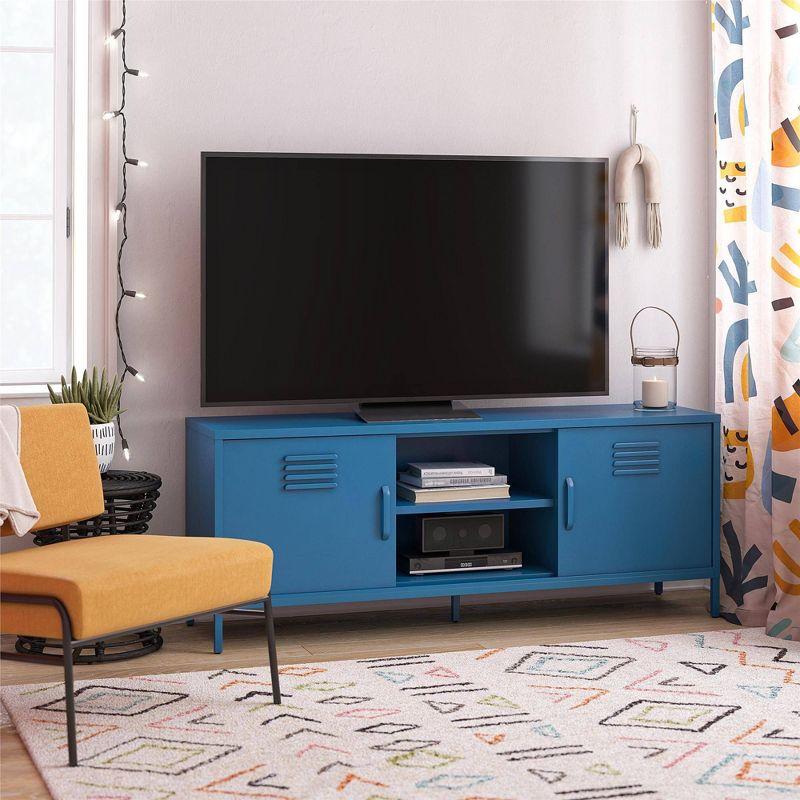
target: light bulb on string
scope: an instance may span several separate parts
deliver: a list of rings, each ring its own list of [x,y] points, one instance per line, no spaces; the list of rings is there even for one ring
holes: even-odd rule
[[[102,116],[107,122],[120,116],[123,122],[114,128],[121,137],[121,150],[123,191],[120,201],[110,212],[111,220],[115,223],[121,223],[123,235],[117,251],[116,264],[119,286],[119,299],[116,306],[115,321],[118,348],[124,365],[122,380],[129,374],[140,382],[145,382],[145,376],[127,362],[120,329],[120,315],[123,299],[146,299],[146,293],[133,289],[127,289],[124,282],[123,251],[127,238],[125,223],[127,212],[126,198],[127,188],[125,181],[127,166],[147,168],[148,164],[144,159],[128,158],[126,148],[126,133],[125,94],[127,77],[136,78],[148,78],[148,73],[140,69],[129,68],[125,57],[126,33],[125,29],[126,11],[126,0],[121,0],[122,22],[120,26],[112,31],[106,40],[107,45],[112,45],[121,38],[121,48],[116,57],[119,61],[119,72],[121,104],[119,108],[106,111]],[[123,433],[118,412],[116,419],[124,460],[130,461],[130,447]]]
[[[145,382],[145,378],[143,374],[128,364],[125,371],[131,374],[135,378],[141,382]]]

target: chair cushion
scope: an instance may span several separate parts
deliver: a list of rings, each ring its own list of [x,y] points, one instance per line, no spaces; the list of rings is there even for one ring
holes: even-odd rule
[[[74,640],[94,637],[134,627],[146,627],[157,622],[263,598],[270,592],[273,557],[272,550],[263,543],[222,538],[137,535],[102,536],[78,541],[70,541],[3,554],[0,560],[0,583],[3,593],[19,593],[56,597],[64,604],[70,616]],[[5,602],[0,607],[0,631],[31,636],[61,638],[60,616],[53,607]]]

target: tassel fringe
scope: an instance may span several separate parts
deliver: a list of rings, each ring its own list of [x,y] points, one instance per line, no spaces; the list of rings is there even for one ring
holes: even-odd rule
[[[616,224],[615,233],[617,245],[622,249],[626,248],[629,243],[629,231],[627,209],[627,203],[619,202],[616,205]]]
[[[647,203],[647,240],[650,247],[656,249],[662,247],[662,226],[660,210],[660,203]],[[616,243],[622,250],[630,244],[629,233],[629,226],[627,210],[627,203],[619,202],[616,205],[616,216],[615,237]]]
[[[659,203],[647,203],[647,236],[649,245],[653,248],[660,248],[662,244],[662,227]]]

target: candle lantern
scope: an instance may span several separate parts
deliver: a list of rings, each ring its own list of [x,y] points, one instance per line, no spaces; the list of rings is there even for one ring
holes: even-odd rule
[[[632,351],[634,408],[643,411],[650,411],[675,409],[677,402],[677,377],[678,351],[680,340],[680,332],[676,321],[672,315],[660,307],[646,306],[638,311],[631,322],[630,337]],[[637,347],[634,342],[634,325],[639,315],[647,309],[657,310],[668,316],[674,325],[677,337],[675,346]]]

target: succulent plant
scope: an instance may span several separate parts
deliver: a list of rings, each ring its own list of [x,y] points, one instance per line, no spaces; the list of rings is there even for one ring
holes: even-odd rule
[[[98,381],[97,367],[93,367],[91,379],[85,369],[82,379],[78,380],[75,366],[71,372],[71,378],[69,384],[64,376],[61,377],[61,393],[57,395],[48,383],[48,391],[52,403],[79,403],[85,406],[92,424],[102,424],[111,422],[124,411],[119,408],[122,386],[115,374],[110,384],[104,368]]]

